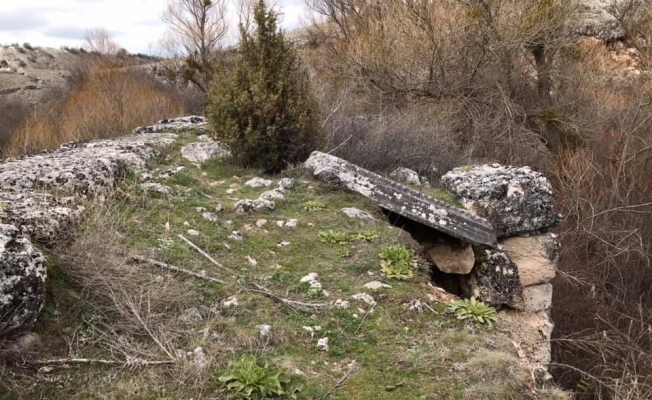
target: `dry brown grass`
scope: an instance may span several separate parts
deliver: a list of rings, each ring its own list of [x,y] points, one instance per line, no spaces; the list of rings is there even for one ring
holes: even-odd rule
[[[55,148],[66,142],[119,136],[130,132],[136,127],[150,124],[160,119],[185,113],[183,105],[172,98],[156,81],[142,73],[122,69],[110,64],[90,65],[87,72],[81,74],[76,84],[67,97],[54,100],[50,102],[18,129],[4,149],[5,156],[17,156]]]

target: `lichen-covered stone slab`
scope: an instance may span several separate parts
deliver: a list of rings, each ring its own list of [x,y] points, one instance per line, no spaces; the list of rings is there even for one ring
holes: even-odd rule
[[[212,141],[202,141],[188,144],[181,149],[182,158],[194,163],[201,164],[213,159],[224,158],[231,157],[231,151],[224,145],[218,142],[216,142]]]
[[[496,246],[496,234],[490,223],[486,220],[454,207],[415,190],[357,166],[342,159],[320,152],[313,152],[304,165],[313,173],[316,178],[325,182],[338,185],[358,193],[372,200],[382,208],[472,244],[492,246]]]
[[[20,233],[19,229],[12,225],[0,224],[0,337],[10,334],[14,331],[23,327],[33,325],[44,303],[44,298],[46,271],[42,254],[35,250],[29,240]]]
[[[556,226],[560,223],[560,217],[555,207],[552,185],[544,175],[527,167],[504,166],[499,164],[457,168],[445,174],[442,178],[443,185],[464,205],[466,209],[490,221],[493,225],[499,237],[506,237],[521,233],[529,233],[543,230]]]

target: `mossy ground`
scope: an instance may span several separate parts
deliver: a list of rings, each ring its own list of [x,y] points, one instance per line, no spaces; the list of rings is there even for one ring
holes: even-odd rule
[[[293,378],[300,390],[299,399],[470,399],[468,389],[483,383],[485,375],[468,366],[480,348],[505,354],[494,367],[501,371],[511,371],[502,363],[514,353],[513,346],[497,331],[469,328],[444,311],[447,307],[434,299],[428,271],[419,271],[409,281],[389,280],[381,276],[379,252],[387,246],[399,244],[414,248],[415,244],[407,233],[386,223],[373,205],[357,194],[336,191],[297,174],[296,186],[274,211],[238,215],[232,210],[236,199],[255,198],[268,188],[253,189],[243,184],[258,173],[230,165],[227,161],[212,161],[198,168],[180,158],[179,147],[195,138],[189,133],[182,135],[175,149],[169,151],[155,168],[183,165],[189,170],[161,183],[171,186],[177,194],[171,199],[145,195],[139,190],[135,174],[128,174],[111,206],[91,206],[88,213],[103,213],[115,222],[106,225],[122,236],[126,254],[140,254],[230,282],[223,286],[182,275],[173,275],[175,280],[191,283],[193,293],[188,293],[203,319],[184,329],[183,336],[171,346],[191,351],[201,345],[212,362],[205,371],[188,374],[189,363],[163,367],[151,366],[133,369],[84,365],[54,366],[51,372],[37,372],[38,367],[8,368],[1,375],[7,390],[0,397],[14,399],[179,399],[227,398],[216,377],[237,355],[251,352],[290,374],[300,370],[304,375]],[[35,358],[44,359],[70,356],[108,358],[117,356],[95,344],[91,334],[84,336],[97,311],[84,292],[66,277],[66,266],[51,255],[48,302],[36,330],[44,338]],[[252,283],[264,286],[281,297],[310,302],[334,303],[338,298],[352,303],[349,309],[332,308],[324,312],[298,312],[250,289]],[[364,222],[347,217],[340,211],[342,207],[356,207],[376,214],[378,222]],[[234,273],[222,271],[177,237],[181,233]],[[324,292],[311,294],[299,280],[310,272],[318,273]],[[321,242],[319,232],[330,230],[346,233],[350,239],[344,245]],[[368,317],[369,305],[351,297],[361,291],[373,295],[378,303]],[[203,218],[197,207],[213,212],[218,203],[224,207],[215,223]],[[375,292],[364,288],[364,284],[377,279],[392,286]],[[354,361],[360,368],[340,387],[335,387]],[[299,223],[296,229],[278,227],[275,221],[297,219]],[[424,304],[423,312],[408,310],[406,304],[417,298]],[[354,238],[360,231],[373,231],[379,236],[369,241]],[[271,337],[261,339],[257,325],[271,324]],[[167,272],[135,264],[154,279]],[[221,301],[235,294],[240,305],[233,307],[221,307]],[[317,339],[329,337],[330,351],[317,350]],[[517,385],[499,398],[521,398]],[[228,236],[235,230],[242,233],[243,241],[232,241]],[[492,382],[485,382],[488,387],[505,385],[492,374]],[[512,372],[498,373],[507,382],[514,382]],[[312,337],[303,327],[322,327]],[[320,202],[325,208],[306,207],[307,202]],[[262,229],[255,225],[259,219],[269,220]],[[200,236],[189,236],[188,229],[199,230]],[[270,177],[276,185],[280,176]],[[247,256],[258,261],[254,266]],[[229,196],[226,189],[236,189]],[[147,336],[137,339],[146,343]]]

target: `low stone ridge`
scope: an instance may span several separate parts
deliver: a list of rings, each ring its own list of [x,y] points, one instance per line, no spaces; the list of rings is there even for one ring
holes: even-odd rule
[[[231,151],[224,145],[218,142],[215,142],[211,140],[203,140],[205,141],[191,143],[181,148],[182,157],[191,162],[201,164],[213,159],[231,157]]]
[[[201,116],[187,116],[183,117],[180,117],[160,120],[154,125],[143,127],[139,127],[133,130],[133,134],[155,133],[164,132],[177,133],[188,130],[192,130],[199,134],[205,133],[208,124],[206,118]]]
[[[471,244],[492,246],[496,246],[496,234],[490,223],[486,220],[459,209],[453,207],[431,197],[357,166],[337,157],[316,151],[312,153],[308,160],[304,164],[307,169],[311,170],[316,178],[325,182],[342,186],[358,193],[376,202],[380,207],[449,235],[463,240]]]
[[[533,171],[528,167],[515,167],[492,164],[457,168],[445,174],[442,178],[443,185],[470,211],[491,221],[499,237],[506,237],[521,233],[530,233],[556,226],[560,223],[560,217],[555,208],[552,186],[542,173]]]
[[[29,326],[33,324],[44,303],[46,272],[43,255],[34,249],[30,241],[20,233],[19,229],[12,225],[0,224],[0,337],[11,333],[15,330],[25,326]]]
[[[177,135],[166,133],[151,133],[126,136],[113,140],[102,140],[84,143],[76,142],[63,145],[60,149],[15,159],[8,159],[0,164],[0,336],[33,324],[43,304],[46,274],[43,255],[32,246],[33,242],[46,245],[52,243],[63,229],[72,225],[85,209],[81,204],[84,199],[101,201],[112,194],[118,181],[122,179],[128,167],[142,173],[147,169],[148,162],[160,154],[158,148],[172,146],[176,141]]]

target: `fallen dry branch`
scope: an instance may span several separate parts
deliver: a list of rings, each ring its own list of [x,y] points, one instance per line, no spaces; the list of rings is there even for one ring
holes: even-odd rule
[[[139,256],[132,256],[131,259],[139,262],[149,264],[156,267],[167,270],[191,276],[200,279],[220,284],[228,284],[225,281],[200,273],[192,271],[179,267],[169,264],[161,262],[151,259]]]
[[[193,243],[182,235],[180,234],[177,236],[184,241],[192,248],[198,252],[214,264],[225,271],[235,275],[235,272],[225,267]]]
[[[358,333],[364,323],[369,315],[373,313],[376,305],[375,303],[367,312],[358,326],[355,332],[354,331],[354,335]]]
[[[324,399],[328,398],[334,394],[337,390],[345,386],[346,384],[354,374],[360,370],[360,365],[354,361],[347,371],[337,383],[321,398]]]
[[[268,289],[262,286],[255,283],[251,284],[256,288],[254,289],[250,288],[246,289],[254,293],[259,293],[293,309],[299,311],[307,312],[311,313],[323,311],[327,310],[331,307],[327,303],[311,302],[304,302],[296,300],[287,299],[277,295],[272,292]]]
[[[30,361],[30,364],[43,366],[52,365],[77,364],[92,364],[109,365],[130,368],[136,368],[146,366],[169,365],[174,364],[178,361],[172,360],[146,360],[138,358],[133,358],[125,360],[110,360],[100,359],[78,358],[62,358],[60,359],[40,360]]]

